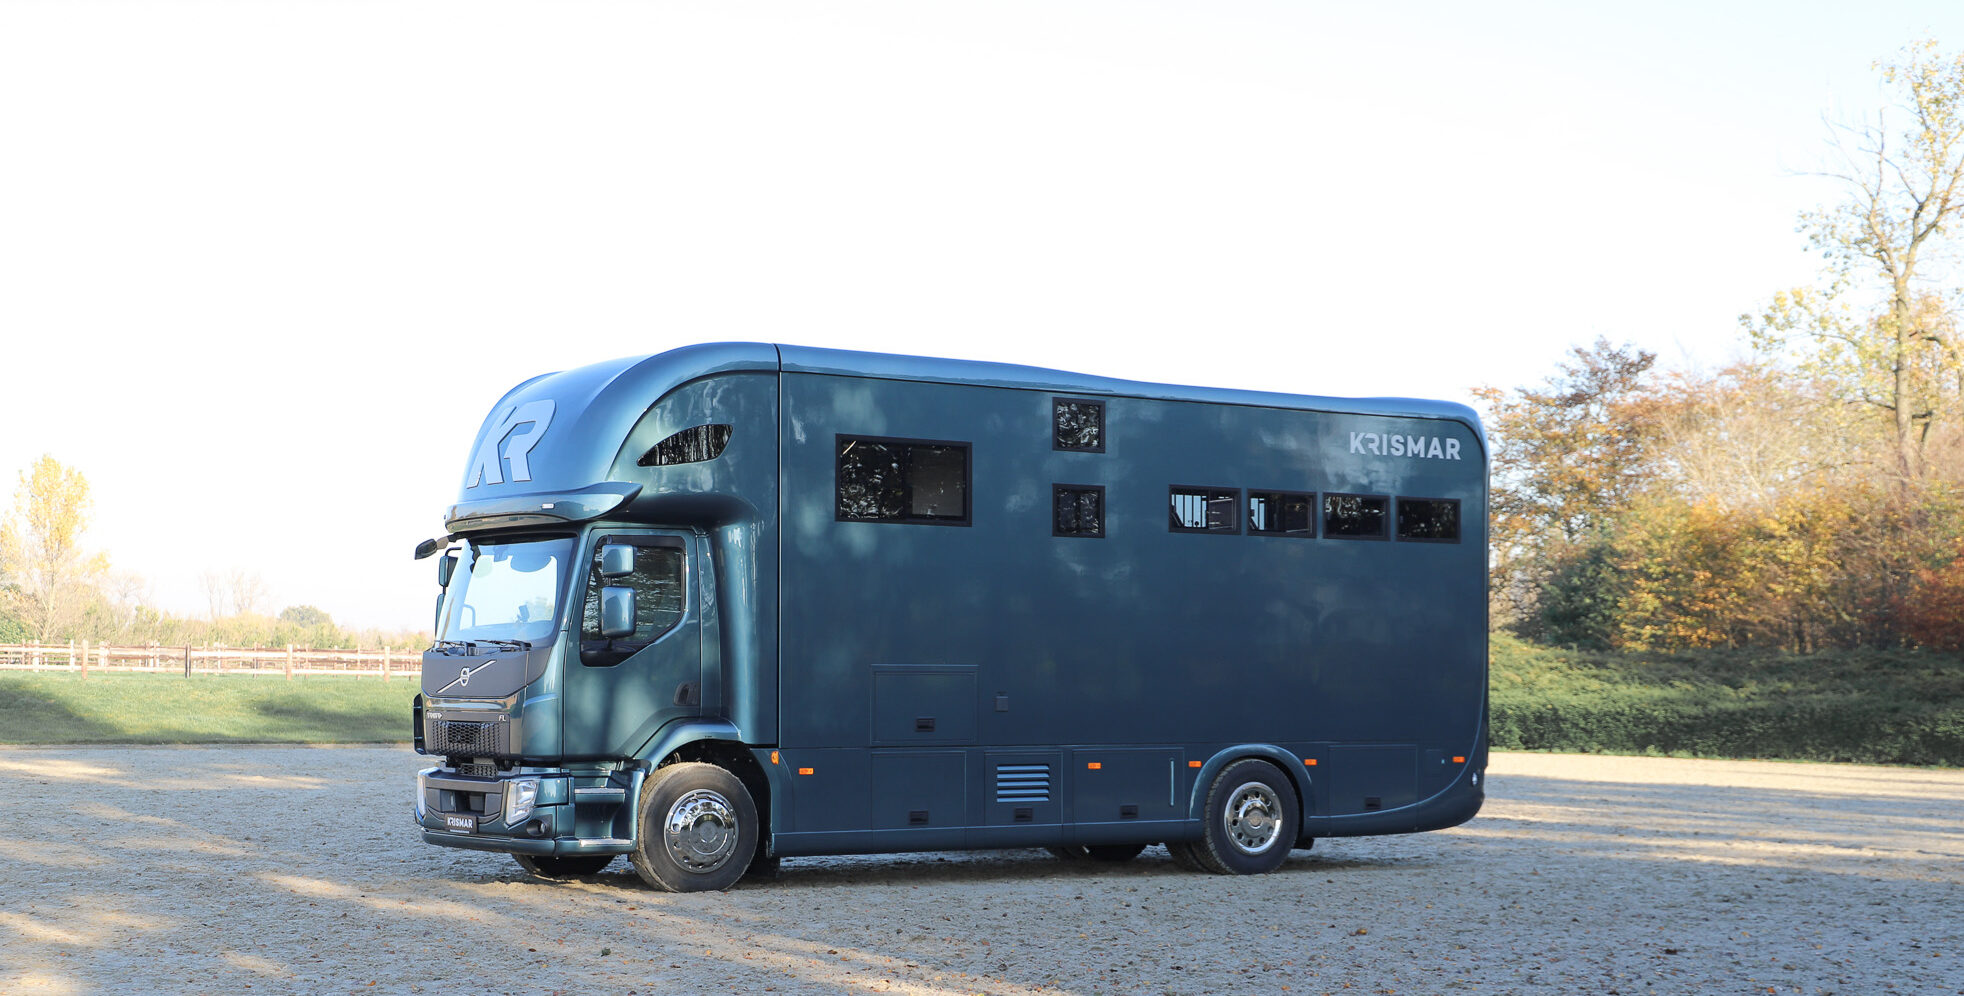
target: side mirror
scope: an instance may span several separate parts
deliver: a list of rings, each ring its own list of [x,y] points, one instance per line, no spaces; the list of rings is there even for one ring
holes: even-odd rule
[[[608,639],[631,637],[635,630],[635,591],[627,586],[608,586],[601,589],[600,635]]]
[[[609,544],[600,549],[600,573],[603,578],[621,578],[633,573],[635,564],[635,547],[628,544]]]
[[[444,556],[437,565],[437,579],[440,587],[447,588],[454,574],[455,569],[458,563],[458,556],[454,552]]]

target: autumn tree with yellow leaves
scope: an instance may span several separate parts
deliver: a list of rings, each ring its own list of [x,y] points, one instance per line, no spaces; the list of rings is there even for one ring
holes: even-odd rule
[[[99,583],[109,569],[105,556],[85,553],[80,543],[91,509],[88,483],[82,473],[45,454],[20,475],[12,511],[0,530],[0,589],[10,615],[19,620],[34,639],[49,641],[78,622],[99,594]]]

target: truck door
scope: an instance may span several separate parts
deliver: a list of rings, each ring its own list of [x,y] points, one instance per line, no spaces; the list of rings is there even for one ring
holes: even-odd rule
[[[681,531],[623,530],[595,532],[584,553],[583,609],[575,621],[578,630],[568,647],[562,730],[567,757],[629,757],[667,721],[701,714],[703,683],[700,597],[690,535]],[[604,588],[626,588],[634,594],[634,630],[630,636],[608,638],[601,633],[601,601]],[[603,575],[602,551],[609,546],[627,546],[633,549],[632,570],[612,576]]]

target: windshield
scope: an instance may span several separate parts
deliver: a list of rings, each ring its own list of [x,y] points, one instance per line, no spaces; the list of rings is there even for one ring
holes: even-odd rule
[[[533,643],[549,641],[555,627],[558,604],[573,550],[573,537],[517,542],[471,544],[466,563],[452,580],[446,595],[444,618],[437,640],[474,641],[518,640]]]

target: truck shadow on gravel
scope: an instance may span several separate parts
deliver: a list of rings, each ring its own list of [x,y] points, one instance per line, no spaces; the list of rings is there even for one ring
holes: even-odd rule
[[[1015,849],[786,858],[775,876],[748,876],[738,882],[737,890],[785,890],[857,888],[903,882],[909,885],[1016,883],[1075,881],[1104,883],[1149,880],[1212,880],[1230,878],[1191,872],[1176,865],[1163,847],[1155,845],[1128,862],[1111,862],[1058,858],[1041,849]],[[1298,849],[1282,867],[1260,878],[1405,869],[1430,864],[1430,855],[1403,854],[1382,858],[1327,854]],[[647,888],[622,860],[584,881],[637,891]],[[549,887],[556,884],[500,869],[495,879],[520,881]]]

